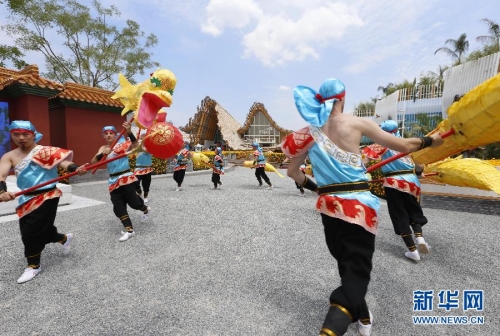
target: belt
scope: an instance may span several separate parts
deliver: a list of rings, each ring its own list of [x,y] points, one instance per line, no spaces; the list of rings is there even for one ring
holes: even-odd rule
[[[55,185],[54,187],[47,189],[39,189],[25,194],[25,196],[33,196],[41,194],[52,191],[56,189]]]
[[[355,192],[364,191],[368,191],[370,190],[369,185],[366,181],[361,181],[363,182],[354,182],[337,184],[333,184],[324,186],[320,186],[318,189],[318,194],[321,195],[329,194],[334,193]]]
[[[110,173],[110,177],[114,177],[119,176],[123,174],[131,172],[130,171],[130,169],[129,169],[119,172],[111,174]]]
[[[394,176],[396,175],[411,174],[415,174],[415,171],[413,170],[397,170],[399,171],[394,171],[386,173],[384,173],[384,177]]]

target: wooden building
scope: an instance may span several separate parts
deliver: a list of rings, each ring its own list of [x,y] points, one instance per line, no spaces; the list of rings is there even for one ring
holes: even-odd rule
[[[233,117],[219,104],[214,100],[207,96],[202,101],[194,117],[190,118],[187,125],[180,129],[190,135],[190,145],[195,146],[199,144],[206,148],[210,148],[215,142],[220,142],[227,147],[235,150],[246,149],[250,148],[252,143],[257,142],[263,147],[276,147],[280,145],[282,139],[288,134],[292,132],[281,127],[272,119],[265,107],[262,103],[255,102],[250,109],[243,126]]]

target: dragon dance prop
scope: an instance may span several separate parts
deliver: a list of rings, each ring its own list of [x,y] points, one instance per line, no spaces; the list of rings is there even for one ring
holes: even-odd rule
[[[47,185],[63,180],[76,175],[79,173],[75,171],[50,180],[34,186],[20,191],[14,194],[17,197],[36,190]],[[92,165],[86,165],[85,168],[87,171],[98,167],[104,165],[108,163],[122,158],[132,153],[130,152],[126,152],[111,158],[111,159],[104,160],[96,163]]]
[[[284,178],[284,176],[278,172],[276,168],[272,165],[268,163],[266,163],[265,167],[265,171],[267,172],[271,172],[276,173],[279,177]],[[249,161],[244,161],[243,165],[247,168],[253,168],[254,166],[254,161],[248,160]]]
[[[492,159],[490,160],[485,161],[493,166],[498,167],[500,167],[500,159]]]
[[[448,118],[442,121],[438,126],[431,134],[438,132],[444,132],[451,129],[455,130],[455,135],[447,139],[441,146],[434,148],[427,148],[412,154],[414,161],[423,164],[428,164],[439,161],[452,155],[460,152],[500,141],[500,74],[497,75],[484,82],[471,90],[466,94],[457,102],[453,103],[448,110]]]
[[[174,126],[168,123],[162,122],[158,122],[149,128],[143,141],[143,146],[146,150],[148,152],[154,156],[161,159],[166,159],[171,157],[181,150],[184,145],[183,137],[179,130]]]
[[[453,103],[448,110],[448,118],[442,121],[435,130],[429,134],[439,132],[445,140],[441,146],[433,148],[426,148],[412,154],[413,160],[420,164],[430,164],[441,160],[462,151],[500,141],[500,73],[472,89],[457,102]],[[409,154],[401,153],[366,169],[368,172],[372,171],[388,163],[398,159]]]
[[[119,78],[120,89],[110,98],[119,100],[124,106],[121,115],[124,116],[130,111],[134,111],[134,114],[130,120],[131,124],[134,120],[136,124],[140,129],[146,129],[152,127],[160,110],[165,107],[169,107],[172,103],[172,95],[177,81],[175,76],[170,70],[164,69],[158,69],[150,75],[150,78],[137,85],[133,85],[120,73]],[[125,133],[125,129],[123,129],[109,148],[113,148],[122,135]],[[106,156],[101,159],[105,160]],[[95,173],[96,169],[91,172]]]
[[[192,160],[195,165],[203,167],[203,166],[208,168],[217,169],[213,163],[211,161],[209,157],[202,153],[196,152],[192,154],[191,158]]]
[[[198,166],[205,166],[211,168],[213,168],[213,164],[211,162],[210,158],[205,155],[205,154],[197,152],[193,153],[191,158],[194,164]]]
[[[455,186],[468,187],[493,191],[498,194],[500,194],[500,171],[486,161],[480,160],[481,159],[469,158],[464,159],[460,158],[451,158],[425,166],[425,176],[431,175],[426,172],[435,173],[437,174],[431,178],[435,181]]]

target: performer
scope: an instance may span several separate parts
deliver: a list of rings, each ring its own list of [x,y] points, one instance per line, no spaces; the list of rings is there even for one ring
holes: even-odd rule
[[[270,180],[265,172],[266,161],[262,149],[257,143],[253,143],[252,146],[254,150],[253,154],[254,158],[254,167],[256,168],[255,175],[259,183],[259,187],[263,186],[262,179],[268,184],[268,189],[272,189],[273,187],[272,182],[271,184]]]
[[[220,180],[220,176],[224,174],[224,163],[222,151],[221,147],[216,147],[215,151],[215,155],[213,160],[214,162],[212,169],[213,168],[212,178],[212,182],[214,185],[214,190],[217,190],[217,188],[221,189],[222,185],[222,183]]]
[[[377,212],[379,208],[378,198],[370,193],[359,147],[362,134],[385,146],[401,152],[412,152],[426,147],[440,145],[444,140],[437,134],[430,137],[402,139],[394,137],[381,130],[376,123],[370,120],[343,114],[345,88],[342,82],[336,79],[328,79],[321,86],[319,92],[304,86],[299,86],[294,90],[295,102],[300,114],[311,125],[285,137],[281,146],[285,155],[292,157],[287,174],[306,189],[317,191],[319,196],[316,207],[321,214],[327,246],[332,256],[337,260],[341,285],[331,293],[329,309],[319,335],[343,335],[351,322],[358,322],[358,332],[365,336],[371,334],[373,318],[369,311],[365,300],[371,273],[376,230],[378,225]],[[304,161],[309,154],[318,186],[302,173],[299,168]]]
[[[140,196],[142,193],[142,188],[144,192],[143,197],[144,203],[148,203],[148,196],[149,194],[153,169],[151,168],[152,162],[152,155],[146,151],[145,147],[141,147],[143,151],[139,152],[136,156],[136,165],[134,171],[134,173],[137,178],[136,191]],[[146,132],[143,130],[140,132],[141,140],[145,138]],[[141,183],[143,185],[141,190]]]
[[[177,189],[176,187],[175,191],[180,191],[185,175],[187,165],[189,161],[189,160],[192,156],[188,148],[183,148],[177,157],[177,160],[175,165],[174,168],[173,178],[177,184]]]
[[[37,132],[34,125],[27,121],[18,120],[11,123],[9,129],[11,137],[17,148],[3,155],[0,161],[0,202],[15,200],[15,193],[7,191],[7,185],[5,181],[11,169],[14,168],[17,179],[17,186],[23,190],[48,181],[58,177],[58,166],[70,172],[78,171],[79,176],[86,173],[84,166],[79,167],[71,161],[73,156],[73,151],[55,147],[37,145],[38,141],[42,138],[42,134]],[[62,195],[61,190],[57,189],[55,182],[34,191],[20,196],[16,212],[19,217],[20,231],[28,266],[16,283],[20,284],[31,280],[41,272],[41,254],[47,243],[61,243],[63,255],[69,253],[73,237],[71,233],[61,234],[54,225],[59,199]]]
[[[135,232],[127,211],[127,204],[132,208],[143,212],[142,221],[146,220],[150,211],[150,207],[146,206],[142,198],[137,194],[135,189],[137,180],[136,176],[131,172],[129,164],[128,157],[124,157],[107,164],[107,168],[110,175],[108,182],[108,189],[110,193],[114,213],[121,221],[125,229],[119,239],[120,243],[134,236]],[[123,153],[140,145],[131,131],[130,123],[124,121],[123,126],[127,131],[129,140],[126,140],[122,137],[112,149],[110,147],[117,135],[116,129],[112,126],[105,126],[102,130],[102,134],[108,145],[101,146],[98,152],[92,160],[92,164],[100,161],[104,155],[108,155],[108,159]]]
[[[381,169],[384,174],[384,188],[387,200],[388,209],[394,229],[396,234],[401,236],[409,251],[405,252],[406,257],[416,261],[420,260],[420,253],[425,254],[429,253],[430,247],[423,237],[422,226],[428,222],[422,211],[419,201],[421,190],[420,183],[416,174],[421,174],[423,170],[416,171],[413,161],[410,157],[406,156],[381,167]],[[400,153],[378,145],[372,145],[363,148],[363,154],[370,159],[374,160],[387,159]],[[398,130],[398,125],[396,121],[392,120],[386,120],[379,126],[385,131],[398,137],[401,137]],[[418,251],[412,236],[412,229],[418,245]]]

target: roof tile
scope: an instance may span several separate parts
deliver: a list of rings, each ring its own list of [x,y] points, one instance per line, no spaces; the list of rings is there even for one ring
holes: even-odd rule
[[[90,87],[81,84],[71,83],[64,83],[64,90],[57,95],[56,97],[97,104],[118,107],[123,107],[119,100],[111,99],[111,97],[114,93],[114,92],[106,90],[100,88]]]
[[[38,65],[30,65],[19,71],[0,67],[0,90],[1,90],[10,85],[18,83],[41,88],[48,88],[48,89],[61,91],[53,97],[51,99],[58,97],[78,101],[123,108],[123,106],[118,100],[110,99],[114,92],[98,88],[91,87],[80,84],[72,83],[66,83],[63,85],[47,79],[40,77]]]
[[[38,66],[34,65],[30,65],[19,71],[3,68],[0,67],[0,90],[1,90],[10,85],[18,83],[22,84],[26,84],[31,86],[43,88],[47,88],[53,90],[63,90],[63,86],[61,84],[51,81],[40,76]]]

